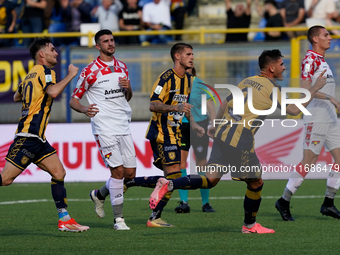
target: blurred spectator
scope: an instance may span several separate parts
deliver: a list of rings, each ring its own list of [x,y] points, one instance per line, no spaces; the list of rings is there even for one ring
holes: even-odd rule
[[[282,3],[282,7],[280,11],[281,15],[283,19],[284,26],[287,27],[305,26],[304,21],[305,23],[305,15],[304,0],[284,0]],[[302,34],[306,34],[306,32],[300,33],[302,32],[286,32],[289,38],[292,38]]]
[[[185,4],[183,0],[171,0],[171,16],[173,17],[175,26],[175,29],[182,30],[184,26],[184,20],[186,12],[186,9]],[[175,40],[179,41],[182,40],[182,35],[178,34],[179,35],[175,35]]]
[[[80,24],[83,23],[92,23],[92,20],[90,12],[91,12],[92,6],[86,2],[82,0],[60,0],[62,21],[66,23],[66,32],[80,32]],[[67,45],[71,44],[75,44],[79,45],[79,38],[77,37],[65,37],[67,38],[63,38],[63,43]]]
[[[23,15],[21,21],[21,28],[23,33],[42,33],[44,28],[44,9],[45,9],[47,5],[47,1],[45,0],[26,0],[26,2]],[[27,47],[29,46],[33,39],[34,38],[24,38],[23,40],[23,44],[26,48]]]
[[[194,14],[194,10],[196,6],[197,0],[188,0],[187,3],[187,12],[188,16],[190,16]]]
[[[282,17],[279,12],[277,8],[277,4],[275,0],[266,0],[264,4],[264,8],[265,12],[264,11],[264,16],[267,20],[266,27],[282,27],[284,26]],[[276,31],[272,31],[270,32],[266,32],[265,35],[265,41],[268,41],[283,40],[284,38],[285,33],[283,32]]]
[[[231,0],[225,0],[227,17],[227,29],[232,28],[249,28],[251,19],[251,1],[253,0],[247,0],[245,8],[243,3],[237,3],[234,10],[232,8]],[[225,42],[247,42],[248,38],[247,37],[248,33],[227,33],[226,35]]]
[[[1,34],[8,33],[14,33],[15,31],[15,26],[17,18],[17,15],[15,9],[16,5],[11,2],[7,0],[0,0],[0,32]],[[0,39],[0,47],[9,47],[13,45],[13,39]]]
[[[141,30],[142,26],[142,7],[138,6],[138,0],[127,0],[127,6],[123,8],[123,9],[119,14],[119,26],[121,31],[134,31]],[[119,43],[124,44],[139,44],[139,37],[137,36],[126,36],[124,37],[119,37]]]
[[[147,30],[157,30],[159,31],[164,30],[168,30],[172,28],[170,13],[170,0],[153,0],[153,2],[148,3],[144,5],[142,19],[145,26]],[[143,46],[147,45],[151,42],[152,43],[166,43],[171,40],[169,36],[163,34],[159,35],[140,35],[140,40]]]
[[[321,25],[326,27],[334,25],[332,23],[332,18],[334,18],[334,14],[336,13],[336,9],[335,5],[334,0],[305,0],[305,9],[307,13],[306,25],[309,27],[316,25]],[[333,29],[329,31],[333,34],[339,35],[340,34],[338,30]]]
[[[54,7],[58,2],[58,0],[47,0],[47,4],[45,9],[44,10],[44,29],[48,29],[50,25],[51,21],[52,14]]]
[[[119,13],[123,8],[123,6],[120,0],[102,0],[102,1],[101,5],[97,7],[92,11],[92,15],[96,18],[97,18],[100,25],[100,29],[107,29],[113,31],[119,31],[119,19],[118,17]]]

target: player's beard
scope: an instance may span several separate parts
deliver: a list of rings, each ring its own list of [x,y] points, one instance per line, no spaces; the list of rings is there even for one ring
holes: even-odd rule
[[[115,52],[115,48],[112,49],[114,50],[103,50],[102,48],[102,53],[107,56],[112,56]]]

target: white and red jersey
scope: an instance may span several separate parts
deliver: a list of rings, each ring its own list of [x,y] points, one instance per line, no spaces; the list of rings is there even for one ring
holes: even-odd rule
[[[125,63],[115,59],[108,65],[98,58],[83,69],[78,79],[76,87],[72,95],[73,98],[81,99],[85,92],[89,104],[96,104],[100,111],[95,116],[91,118],[92,130],[93,134],[111,134],[116,135],[131,134],[129,124],[131,120],[131,108],[126,99],[124,89],[120,87],[118,83],[121,78],[125,78],[129,79],[129,74]]]
[[[331,70],[329,66],[322,55],[315,52],[309,49],[302,62],[301,80],[307,80],[312,82],[311,85],[313,85],[318,77],[325,69],[327,70],[324,75],[327,79],[327,84],[319,91],[331,96],[335,98],[335,83],[333,75]],[[333,122],[337,122],[337,116],[335,106],[328,100],[323,99],[313,98],[307,107],[308,111],[313,115],[304,115],[303,117],[304,123],[322,122],[326,123]]]

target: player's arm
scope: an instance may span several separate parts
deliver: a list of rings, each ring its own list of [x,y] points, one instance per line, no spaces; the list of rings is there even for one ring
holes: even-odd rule
[[[184,103],[175,105],[168,105],[163,103],[163,102],[156,100],[150,102],[150,111],[153,112],[161,113],[172,112],[180,112],[189,113],[192,106],[192,105],[188,103]]]
[[[249,16],[251,13],[251,6],[252,0],[247,0],[246,3],[246,5],[245,14]]]
[[[55,84],[48,86],[47,90],[47,94],[51,96],[53,99],[60,95],[71,80],[77,75],[79,68],[75,66],[72,64],[70,64],[68,68],[68,73],[66,77],[59,82]]]
[[[225,0],[226,8],[227,11],[231,9],[232,8],[231,1],[232,0]]]
[[[17,90],[14,95],[13,98],[14,102],[21,102],[22,100],[22,83],[20,83]]]
[[[311,96],[310,100],[302,104],[305,107],[309,104],[311,100],[321,93],[325,95],[327,95],[323,93],[318,91],[319,90],[327,83],[327,78],[323,76],[326,71],[326,68],[319,76],[316,81],[315,84],[308,89],[311,94]],[[294,104],[289,104],[286,109],[287,113],[294,116],[298,115],[300,113],[300,109]],[[302,83],[301,86],[302,88]]]
[[[14,102],[20,102],[22,100],[22,96],[19,92],[19,90],[17,90],[14,95],[13,98]]]
[[[119,85],[123,88],[125,89],[125,97],[127,101],[131,101],[129,100],[131,99],[133,95],[130,82],[128,79],[124,78],[123,78],[119,80]]]
[[[71,97],[70,101],[69,102],[69,106],[74,110],[80,113],[82,113],[89,117],[94,117],[99,111],[99,110],[96,106],[96,104],[92,104],[87,106],[81,104],[79,100],[80,99],[74,98],[76,97]]]

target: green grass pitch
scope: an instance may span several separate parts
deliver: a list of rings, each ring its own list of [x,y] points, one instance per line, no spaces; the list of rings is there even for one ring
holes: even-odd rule
[[[162,218],[175,226],[174,228],[146,228],[146,222],[151,212],[148,206],[148,198],[153,189],[145,188],[131,188],[125,193],[124,216],[130,231],[114,231],[113,226],[113,217],[110,202],[108,197],[105,205],[106,217],[102,220],[95,215],[93,204],[89,197],[90,190],[101,187],[102,183],[65,183],[68,194],[69,214],[81,224],[90,226],[89,231],[82,233],[59,232],[57,226],[58,215],[51,196],[49,184],[13,184],[8,187],[0,187],[0,254],[250,254],[333,254],[338,252],[339,242],[337,237],[340,222],[333,218],[322,216],[319,211],[326,188],[326,180],[306,180],[292,199],[291,211],[296,222],[284,222],[274,207],[275,201],[281,196],[287,180],[267,180],[264,185],[262,203],[256,220],[264,226],[275,229],[276,233],[263,235],[255,234],[242,234],[241,230],[243,219],[243,199],[246,187],[245,183],[232,181],[222,181],[210,191],[210,202],[217,213],[202,213],[200,195],[199,190],[189,191],[189,202],[191,209],[190,214],[177,214],[173,211],[179,201],[178,190],[174,192],[173,196],[162,214]],[[334,204],[339,204],[337,197]]]

